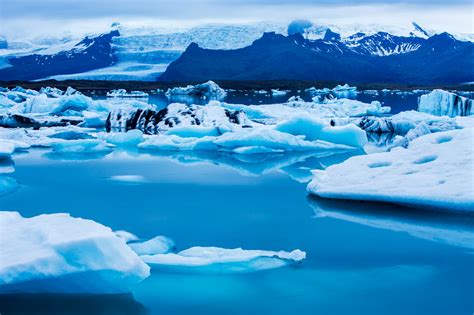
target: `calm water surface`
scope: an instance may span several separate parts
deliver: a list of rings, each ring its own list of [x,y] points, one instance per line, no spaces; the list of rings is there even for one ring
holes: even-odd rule
[[[130,295],[104,296],[71,296],[51,295],[36,297],[18,295],[0,298],[1,314],[309,314],[472,314],[474,307],[474,218],[436,213],[379,204],[322,200],[306,196],[306,182],[310,177],[310,169],[321,168],[348,158],[351,154],[323,155],[293,154],[272,156],[240,157],[222,154],[188,154],[174,153],[157,155],[141,152],[117,151],[107,156],[88,160],[72,156],[55,156],[39,149],[14,157],[14,172],[6,175],[15,179],[21,184],[21,189],[0,198],[0,210],[17,210],[25,217],[44,213],[67,212],[75,216],[91,219],[117,230],[127,230],[143,238],[165,235],[174,239],[179,250],[194,246],[241,247],[247,249],[292,250],[298,248],[307,252],[307,259],[300,265],[260,272],[239,274],[197,273],[159,270],[135,288]],[[116,181],[116,176],[134,175],[135,182]]]
[[[427,92],[411,93],[383,93],[380,91],[375,94],[370,92],[366,93],[356,93],[345,95],[339,95],[338,98],[345,98],[356,99],[360,101],[369,103],[373,101],[380,101],[383,105],[392,107],[391,113],[394,114],[407,110],[416,110],[418,102],[418,97]],[[279,103],[284,103],[292,96],[300,95],[306,101],[311,101],[312,95],[304,91],[290,90],[286,95],[278,96],[274,96],[269,93],[265,94],[254,93],[253,91],[228,91],[226,98],[222,101],[229,103],[238,104],[253,105]],[[154,94],[150,93],[148,102],[154,104],[159,108],[165,108],[169,103],[176,102],[190,104],[206,104],[209,100],[186,96],[174,96],[170,99],[163,94]],[[93,99],[107,99],[102,95],[93,95]],[[469,97],[474,96],[470,92]]]

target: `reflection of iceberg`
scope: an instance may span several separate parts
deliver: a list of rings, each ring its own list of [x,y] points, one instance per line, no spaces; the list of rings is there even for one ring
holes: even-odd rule
[[[10,294],[8,295],[0,295],[0,302],[2,314],[50,314],[73,315],[83,314],[94,315],[112,314],[133,315],[143,315],[148,313],[142,304],[136,301],[131,294],[97,295],[88,295],[40,294],[39,295],[23,294]]]
[[[260,175],[269,173],[273,171],[281,170],[295,180],[302,182],[306,182],[310,180],[312,175],[311,169],[324,169],[332,164],[339,163],[354,155],[359,154],[357,150],[350,150],[345,152],[328,152],[324,151],[320,152],[291,152],[271,154],[262,154],[242,155],[216,151],[197,151],[193,152],[183,151],[155,151],[149,153],[156,156],[160,156],[174,160],[184,164],[204,162],[228,167],[239,172],[241,175]]]
[[[470,216],[450,215],[442,213],[421,211],[423,210],[402,207],[386,204],[382,204],[366,202],[356,202],[324,199],[310,195],[308,198],[309,203],[313,209],[317,218],[326,217],[342,220],[377,228],[407,233],[415,237],[431,241],[439,242],[451,245],[470,249],[474,249],[474,217]]]
[[[0,196],[3,196],[11,193],[16,191],[20,186],[16,179],[10,177],[4,176],[0,176]]]
[[[12,173],[15,171],[14,164],[13,159],[12,161],[9,157],[8,159],[0,159],[0,174],[7,174]]]

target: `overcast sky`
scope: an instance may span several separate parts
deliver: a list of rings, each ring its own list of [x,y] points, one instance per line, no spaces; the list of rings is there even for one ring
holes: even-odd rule
[[[298,18],[309,19],[316,23],[347,24],[357,23],[362,24],[386,24],[406,27],[413,20],[426,27],[454,32],[473,33],[473,0],[423,0],[407,1],[381,0],[318,0],[205,0],[201,1],[193,0],[69,0],[0,0],[0,33],[10,38],[41,34],[54,34],[68,32],[84,32],[102,30],[115,21],[119,21],[123,24],[152,24],[170,26],[187,26],[202,23],[234,23],[258,21],[288,21]]]

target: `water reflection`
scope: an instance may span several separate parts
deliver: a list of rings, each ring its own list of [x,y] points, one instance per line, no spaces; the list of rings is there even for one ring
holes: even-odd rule
[[[165,158],[176,161],[182,164],[205,163],[209,163],[229,168],[234,170],[245,176],[253,176],[262,175],[279,170],[285,173],[293,179],[299,182],[308,182],[311,178],[311,170],[318,169],[324,169],[330,165],[340,163],[352,156],[362,154],[363,151],[353,150],[347,151],[324,151],[316,152],[312,151],[300,152],[290,152],[275,154],[262,154],[242,155],[225,152],[211,151],[172,151],[160,151],[148,152],[148,154]]]
[[[340,220],[351,222],[375,228],[407,233],[410,235],[418,238],[473,250],[474,248],[474,216],[468,215],[441,213],[380,203],[364,202],[325,199],[313,196],[309,196],[308,201],[315,214],[315,218],[323,218],[328,217]]]
[[[86,314],[91,315],[107,314],[122,315],[143,315],[148,313],[144,306],[135,300],[131,294],[103,295],[78,295],[56,294],[12,294],[8,295],[0,295],[0,313],[3,315],[18,315],[22,314],[43,315],[59,314],[64,315],[82,315]]]

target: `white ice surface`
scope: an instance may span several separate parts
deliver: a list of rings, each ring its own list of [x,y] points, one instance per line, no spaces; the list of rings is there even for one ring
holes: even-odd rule
[[[425,207],[441,208],[450,211],[474,211],[474,129],[468,128],[430,134],[419,137],[410,143],[407,149],[399,147],[387,152],[353,157],[340,164],[331,166],[325,170],[316,170],[312,181],[308,186],[308,191],[319,196],[329,198],[381,201],[415,205]]]
[[[449,116],[449,117],[474,115],[474,100],[443,90],[437,89],[427,94],[420,96],[418,106],[418,111],[428,113],[439,116]]]
[[[219,272],[248,272],[276,268],[291,264],[300,262],[306,258],[306,253],[298,249],[291,252],[279,251],[280,252],[261,250],[244,250],[240,248],[232,249],[227,249],[215,247],[193,247],[177,253],[173,253],[141,256],[141,258],[153,268],[159,266],[172,266],[191,269],[205,267],[205,270]]]
[[[0,292],[37,293],[43,292],[78,293],[110,293],[125,292],[142,280],[149,276],[149,267],[126,245],[125,240],[116,236],[109,228],[90,220],[86,220],[72,217],[67,214],[50,214],[27,218],[22,217],[18,212],[2,212],[0,214],[0,285]]]

